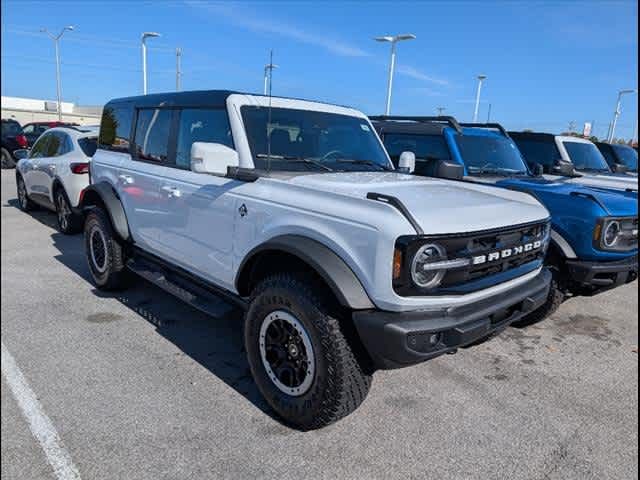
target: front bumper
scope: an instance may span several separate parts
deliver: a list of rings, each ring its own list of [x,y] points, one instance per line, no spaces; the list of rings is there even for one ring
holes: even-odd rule
[[[545,268],[535,278],[507,292],[462,306],[432,311],[391,312],[374,310],[353,311],[354,323],[360,337],[376,368],[383,369],[398,368],[415,364],[471,344],[501,330],[544,304],[550,287],[551,273]]]
[[[581,289],[581,294],[596,294],[619,286],[634,281],[638,276],[638,256],[636,255],[623,260],[610,262],[593,262],[574,260],[567,260],[567,265],[570,279]]]

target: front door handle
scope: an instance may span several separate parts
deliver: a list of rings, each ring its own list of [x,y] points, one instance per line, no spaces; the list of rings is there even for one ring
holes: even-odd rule
[[[127,184],[133,184],[134,182],[134,178],[128,175],[119,175],[118,178],[122,183]]]
[[[181,191],[177,188],[173,186],[165,185],[167,186],[162,186],[161,189],[162,191],[167,193],[169,197],[172,197],[177,198],[181,197]]]

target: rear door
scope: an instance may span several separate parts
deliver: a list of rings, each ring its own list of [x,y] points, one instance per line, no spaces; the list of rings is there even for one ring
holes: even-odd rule
[[[131,233],[135,242],[146,250],[159,255],[165,254],[160,238],[161,230],[165,228],[167,214],[166,194],[160,195],[160,184],[174,169],[168,169],[167,164],[169,160],[169,138],[175,110],[164,108],[136,108],[131,149],[132,155],[120,164],[118,179],[118,192],[125,209]]]

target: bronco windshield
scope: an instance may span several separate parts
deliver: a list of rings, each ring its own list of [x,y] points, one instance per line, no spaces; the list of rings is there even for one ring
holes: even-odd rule
[[[637,172],[638,168],[638,155],[636,151],[632,148],[624,145],[611,145],[615,151],[619,160],[623,164],[628,167],[629,171]]]
[[[255,168],[286,171],[380,171],[393,169],[377,137],[372,130],[367,120],[340,114],[284,108],[270,108],[250,106],[242,106],[241,111],[254,163]]]
[[[574,165],[576,170],[580,171],[597,172],[611,172],[606,161],[600,152],[594,144],[577,142],[565,141],[563,143],[571,161]]]
[[[482,136],[468,135],[456,135],[455,139],[464,163],[470,175],[478,174],[501,175],[524,175],[529,173],[526,165],[516,145],[509,139],[505,137]]]

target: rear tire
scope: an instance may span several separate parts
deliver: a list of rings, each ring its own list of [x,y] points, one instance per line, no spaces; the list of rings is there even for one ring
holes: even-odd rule
[[[126,287],[127,274],[125,263],[124,245],[115,236],[109,218],[104,210],[99,207],[94,207],[87,216],[84,227],[85,253],[93,281],[99,289],[108,290],[120,289]]]
[[[37,205],[29,198],[24,180],[20,174],[16,174],[16,185],[18,200],[19,205],[20,209],[26,212],[36,209]]]
[[[330,424],[348,415],[358,407],[366,397],[370,388],[372,376],[364,371],[348,342],[335,312],[339,311],[338,304],[328,295],[321,295],[321,290],[292,274],[283,273],[271,276],[260,282],[254,290],[245,321],[245,346],[252,375],[260,391],[268,403],[286,423],[303,430],[316,429]]]
[[[62,185],[55,189],[54,197],[56,209],[56,213],[58,222],[58,228],[61,233],[69,235],[77,233],[82,230],[82,218],[72,210],[68,197]]]
[[[8,169],[15,168],[16,164],[16,163],[9,151],[4,148],[1,148],[1,168],[4,169]]]
[[[512,324],[515,328],[523,328],[537,323],[542,321],[556,312],[556,311],[564,301],[566,297],[565,293],[559,288],[559,284],[554,275],[547,298],[544,304],[536,310],[523,317],[523,318]]]

